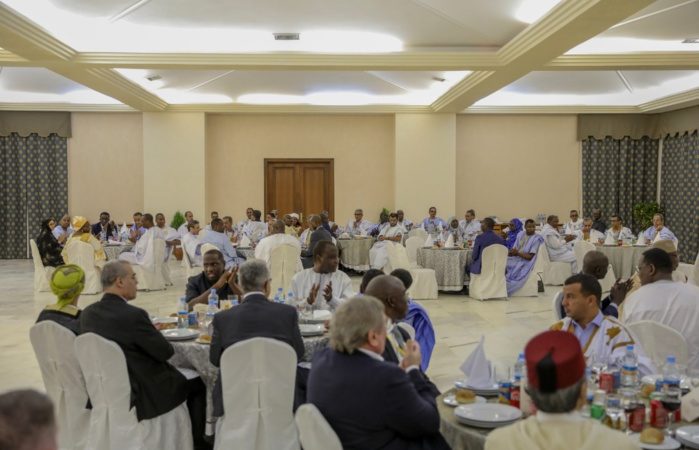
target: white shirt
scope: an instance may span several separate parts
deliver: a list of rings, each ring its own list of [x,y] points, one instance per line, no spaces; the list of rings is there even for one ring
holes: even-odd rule
[[[560,260],[561,257],[568,256],[569,253],[572,254],[572,250],[561,238],[559,233],[551,225],[547,224],[543,227],[541,234],[544,239],[551,260],[554,261]]]
[[[387,238],[392,238],[402,234],[406,232],[405,231],[402,226],[398,225],[394,226],[390,226],[390,224],[386,224],[380,231],[379,236],[383,236]]]
[[[188,227],[188,223],[186,222],[180,226],[177,230],[178,233],[182,238],[189,232]]]
[[[249,221],[243,229],[243,234],[247,236],[250,240],[256,243],[260,241],[264,237],[267,235],[268,226],[267,223],[263,222]]]
[[[73,226],[69,226],[67,230],[64,230],[61,225],[56,225],[52,231],[52,233],[56,239],[65,234],[67,234],[67,238],[71,236],[72,235],[74,231],[72,227]]]
[[[568,221],[564,226],[564,234],[569,235],[573,235],[577,234],[574,232],[582,230],[583,224],[583,219],[579,219],[576,221]]]
[[[343,272],[338,270],[332,273],[322,274],[315,272],[313,268],[309,268],[295,274],[291,283],[291,289],[297,302],[305,302],[314,284],[318,284],[319,288],[317,296],[313,305],[313,309],[329,310],[334,311],[344,300],[355,296],[350,278]],[[326,302],[323,293],[326,286],[330,281],[332,284],[332,297],[330,302]]]
[[[271,261],[271,255],[273,250],[282,245],[290,245],[297,249],[299,256],[301,251],[301,245],[298,239],[290,235],[283,233],[278,233],[262,238],[255,248],[255,258],[262,260],[269,266]],[[297,271],[302,269],[300,258],[298,258]]]
[[[202,266],[202,255],[197,252],[201,244],[198,237],[189,232],[182,236],[182,240],[181,240],[184,251],[186,251],[193,266]]]
[[[606,235],[594,229],[590,229],[589,236],[587,242],[595,243],[599,243],[600,241],[604,241]],[[572,234],[576,236],[576,241],[584,240],[584,235],[582,230],[578,230]]]
[[[611,238],[611,240],[615,241],[614,243],[619,240],[631,240],[635,237],[629,228],[623,227],[618,231],[613,230],[613,228],[609,228],[606,232],[605,239]]]
[[[459,222],[459,226],[465,239],[470,240],[474,240],[477,235],[481,233],[481,224],[479,220],[474,219],[470,222],[468,222],[464,219]]]
[[[631,294],[623,303],[623,322],[628,325],[641,320],[651,320],[659,322],[672,328],[681,333],[688,343],[689,355],[688,368],[699,369],[699,287],[690,284],[674,282],[667,280],[662,280],[642,286]]]
[[[373,224],[366,219],[362,219],[358,224],[355,220],[349,220],[346,228],[344,231],[352,235],[360,235],[358,234],[366,235]]]

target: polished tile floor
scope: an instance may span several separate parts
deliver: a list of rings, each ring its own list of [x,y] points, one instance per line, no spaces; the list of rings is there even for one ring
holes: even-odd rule
[[[440,294],[439,299],[419,302],[428,310],[436,331],[436,343],[428,373],[441,390],[448,389],[460,375],[459,366],[475,347],[481,336],[485,336],[486,354],[499,369],[512,366],[528,339],[549,326],[552,321],[551,298],[559,288],[547,287],[547,292],[536,297],[481,302],[461,295]],[[29,330],[40,310],[47,304],[55,302],[50,293],[33,294],[33,266],[30,260],[0,260],[0,374],[0,391],[24,387],[31,387],[43,390],[43,384],[28,336]],[[177,300],[184,291],[185,277],[177,263],[171,262],[174,286],[159,292],[140,292],[132,304],[143,308],[153,315],[166,315],[175,311]],[[79,306],[83,308],[99,299],[97,295],[81,296]],[[352,277],[356,288],[361,278]]]

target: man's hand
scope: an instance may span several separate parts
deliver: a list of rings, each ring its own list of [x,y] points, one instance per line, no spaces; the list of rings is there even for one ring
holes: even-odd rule
[[[402,360],[400,365],[404,370],[411,366],[415,365],[419,367],[421,362],[421,352],[419,344],[413,340],[409,340],[406,342],[405,353]]]
[[[217,291],[221,289],[229,282],[229,280],[231,273],[232,272],[225,270],[219,279],[212,287],[213,288],[217,289]]]
[[[308,304],[313,305],[315,302],[317,295],[319,291],[319,284],[313,284],[311,288],[311,290],[307,299],[306,300]]]
[[[238,286],[237,279],[238,267],[236,266],[230,273],[227,283],[228,283],[229,288],[233,294],[238,295],[242,299],[243,292],[239,285]]]
[[[571,241],[575,239],[576,237],[573,235],[566,235],[564,238],[564,239],[566,243]]]
[[[624,301],[628,291],[632,288],[633,284],[633,280],[630,278],[624,282],[621,282],[621,279],[618,279],[612,287],[610,291],[610,298],[612,302],[618,306]]]
[[[381,235],[378,237],[379,242],[380,241],[381,241],[385,240],[385,236]]]
[[[326,301],[327,302],[331,302],[333,293],[332,288],[332,282],[330,281],[325,287],[323,291],[323,295]]]

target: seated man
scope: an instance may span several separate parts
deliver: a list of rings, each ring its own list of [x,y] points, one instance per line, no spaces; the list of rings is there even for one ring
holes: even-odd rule
[[[568,243],[574,240],[576,236],[568,235],[561,237],[558,231],[558,217],[554,215],[550,215],[547,219],[547,223],[543,228],[540,235],[544,238],[550,261],[566,262],[571,264],[572,273],[577,273],[578,271],[575,254]]]
[[[437,212],[437,207],[431,206],[428,211],[429,216],[422,220],[421,226],[427,233],[431,234],[436,234],[444,230],[447,225],[444,220],[436,216]]]
[[[194,220],[193,214],[191,211],[187,211],[184,213],[185,221],[182,225],[181,224],[177,231],[180,236],[183,237],[188,231],[188,225],[195,221]]]
[[[653,216],[653,225],[647,229],[641,234],[647,243],[653,243],[659,240],[670,240],[674,242],[676,247],[678,243],[678,239],[670,229],[665,226],[664,221],[664,216],[658,213]]]
[[[401,244],[404,231],[404,229],[398,225],[397,213],[389,213],[389,224],[386,226],[379,232],[378,239],[371,248],[369,252],[370,267],[374,269],[382,269],[388,262],[388,252],[387,245],[393,245],[393,243]]]
[[[58,224],[53,228],[52,232],[54,236],[61,245],[65,245],[68,238],[73,234],[74,230],[71,226],[71,217],[68,215],[63,215]]]
[[[189,410],[195,446],[199,448],[207,445],[203,440],[205,429],[205,388],[200,378],[189,380],[167,361],[174,355],[174,348],[154,326],[145,310],[131,305],[127,303],[137,297],[137,280],[130,264],[125,261],[113,261],[105,265],[100,276],[104,290],[104,294],[101,300],[86,307],[80,316],[80,333],[94,333],[119,345],[125,357],[131,389],[131,404],[135,409],[138,421],[156,418],[179,407],[188,408],[183,403],[189,399]]]
[[[595,244],[602,244],[605,239],[605,233],[600,232],[593,228],[592,229],[593,222],[591,218],[585,218],[583,221],[583,225],[581,229],[573,233],[577,242],[581,240]]]
[[[579,218],[578,210],[570,210],[570,220],[564,226],[564,234],[569,235],[575,235],[577,231],[581,230],[583,226],[583,220]]]
[[[338,270],[339,257],[337,248],[330,240],[322,240],[315,246],[313,256],[313,267],[304,270],[295,274],[291,283],[291,290],[298,303],[310,305],[310,309],[335,310],[343,300],[354,296],[351,280],[344,272]]]
[[[270,268],[272,251],[282,245],[289,245],[293,247],[298,251],[299,256],[301,252],[301,245],[298,239],[290,235],[285,233],[285,225],[283,221],[279,220],[275,220],[271,226],[270,234],[262,239],[260,241],[255,248],[255,258],[264,261]],[[297,256],[297,272],[303,269],[300,258]]]
[[[363,209],[356,209],[354,213],[354,220],[349,220],[347,226],[344,231],[351,235],[367,235],[372,223],[367,220],[363,218]]]
[[[480,221],[476,219],[475,211],[472,209],[470,209],[465,213],[464,220],[460,221],[459,225],[466,240],[471,241],[475,240],[476,236],[481,233],[481,225]]]
[[[472,263],[468,266],[467,271],[473,274],[481,274],[482,256],[483,250],[492,245],[500,245],[505,246],[505,242],[503,238],[493,232],[493,228],[495,224],[494,220],[491,218],[486,218],[481,221],[481,228],[482,234],[476,237],[472,254]]]
[[[209,223],[205,228],[207,231],[212,229],[211,227],[211,223],[214,220],[219,218],[219,215],[217,211],[211,211],[210,214],[210,221]]]
[[[605,239],[616,244],[619,241],[629,241],[635,238],[635,237],[629,228],[623,226],[623,221],[620,216],[615,214],[611,216],[611,226],[606,232]]]
[[[150,213],[142,214],[142,228],[146,230],[138,240],[130,252],[122,252],[119,256],[119,260],[142,266],[148,270],[155,271],[154,244],[154,240],[160,238],[159,233],[154,226],[153,217]]]
[[[596,230],[604,234],[607,229],[607,225],[602,219],[602,211],[599,209],[593,209],[592,214],[592,229]]]
[[[443,232],[441,238],[442,242],[446,242],[451,235],[453,240],[454,245],[459,245],[464,242],[465,236],[462,229],[459,225],[459,221],[453,216],[448,219],[447,226]]]
[[[585,361],[578,342],[571,334],[558,331],[549,331],[537,335],[528,342],[524,350],[528,384],[526,390],[537,410],[536,414],[510,425],[492,431],[488,436],[485,443],[485,450],[528,450],[549,449],[553,450],[572,449],[601,449],[630,450],[638,448],[627,436],[592,420],[585,420],[578,412],[579,408],[586,403],[587,389],[587,381],[585,375]]]
[[[200,239],[201,244],[209,243],[213,245],[222,253],[225,260],[225,266],[227,270],[242,263],[246,258],[239,256],[229,240],[223,232],[224,230],[223,221],[216,217],[211,223],[211,228],[204,237]]]
[[[303,267],[308,268],[312,267],[314,263],[314,252],[317,245],[323,241],[328,241],[332,243],[332,236],[322,225],[321,217],[316,215],[311,215],[308,220],[310,227],[307,236],[308,243],[301,253]]]
[[[383,304],[372,297],[362,296],[353,298],[340,307],[331,321],[330,330],[330,347],[315,354],[308,382],[308,402],[316,406],[335,432],[345,450],[412,449],[449,449],[439,431],[440,419],[435,400],[435,394],[419,369],[420,357],[419,345],[412,340],[406,349],[401,365],[386,363],[381,356],[384,352],[387,332]]]
[[[182,235],[181,241],[182,243],[183,251],[187,252],[190,261],[193,266],[202,266],[202,256],[200,252],[201,243],[198,238],[200,230],[199,222],[193,219],[187,226],[188,232]]]
[[[699,287],[686,283],[672,281],[672,261],[668,253],[658,248],[654,248],[644,252],[639,265],[639,274],[642,287],[627,297],[622,307],[622,318],[624,323],[629,324],[643,320],[652,320],[670,327],[682,334],[687,342],[689,351],[689,360],[687,364],[689,369],[699,369]]]
[[[129,231],[129,240],[134,243],[138,241],[146,232],[146,228],[142,224],[142,220],[143,214],[140,212],[135,212],[133,215],[133,223]]]
[[[413,223],[409,220],[404,217],[404,211],[399,209],[396,212],[398,219],[398,224],[402,227],[403,227],[406,233],[410,231],[413,227]]]
[[[242,234],[246,226],[252,221],[253,221],[254,215],[254,210],[251,206],[246,209],[246,219],[243,220],[238,223],[237,228],[238,234]]]
[[[86,218],[81,216],[73,216],[73,227],[74,231],[66,242],[63,250],[61,254],[65,263],[70,264],[72,263],[68,255],[71,251],[71,246],[79,242],[86,243],[92,246],[94,252],[95,266],[100,269],[106,262],[106,256],[101,243],[90,232],[90,225]]]
[[[305,349],[299,329],[297,312],[294,307],[269,301],[271,281],[270,275],[266,265],[260,260],[250,260],[241,265],[239,269],[239,282],[243,295],[239,306],[217,313],[213,320],[213,332],[210,349],[210,361],[214,366],[219,367],[223,352],[230,346],[238,342],[257,337],[263,337],[275,339],[286,343],[293,348],[299,361],[303,358]],[[213,415],[218,418],[224,414],[221,382],[219,376],[216,381],[213,393]]]
[[[0,449],[15,450],[51,450],[58,449],[57,430],[53,403],[47,395],[30,389],[4,391],[0,396]]]
[[[244,227],[241,234],[248,237],[253,244],[254,245],[267,235],[268,230],[268,226],[266,222],[261,222],[261,211],[257,210],[252,210],[252,219],[249,220]]]
[[[643,376],[657,373],[651,362],[645,355],[639,343],[635,342],[622,323],[610,316],[604,316],[599,307],[601,300],[601,288],[599,283],[593,276],[585,274],[577,274],[568,278],[565,282],[563,292],[563,304],[566,314],[566,318],[554,324],[550,329],[573,333],[578,339],[584,354],[588,361],[594,361],[621,367],[627,345],[634,345],[634,350],[638,358],[639,374]]]
[[[519,232],[512,247],[509,252],[506,269],[506,274],[507,294],[509,296],[523,287],[535,265],[540,245],[543,244],[543,239],[540,235],[536,234],[536,225],[533,220],[529,219],[525,222],[524,230]]]
[[[321,226],[327,230],[332,236],[336,236],[340,232],[338,225],[334,222],[329,219],[329,215],[328,211],[322,211],[318,214],[321,220]]]
[[[102,242],[104,242],[110,239],[118,241],[119,239],[119,231],[117,226],[114,222],[110,220],[110,214],[107,212],[101,212],[99,222],[93,225],[92,224],[91,232],[93,236],[94,236]]]
[[[374,278],[381,275],[385,275],[385,273],[381,270],[374,269],[370,269],[364,273],[361,280],[359,288],[359,294],[364,294],[367,287],[370,281]],[[411,278],[411,284],[412,282],[412,276]],[[409,276],[409,271],[408,274]]]
[[[217,250],[210,250],[203,256],[203,271],[199,274],[189,278],[186,286],[185,297],[187,301],[190,312],[196,304],[207,304],[211,288],[216,289],[219,299],[226,299],[231,295],[239,295],[243,294],[237,289],[236,282],[237,267],[231,271],[225,270],[225,261],[222,253]]]
[[[37,319],[37,323],[46,320],[53,321],[67,328],[75,334],[79,334],[79,318],[81,311],[77,306],[79,297],[84,287],[85,279],[84,271],[78,265],[64,265],[57,268],[51,276],[50,286],[52,291],[57,298],[57,302],[47,306],[42,310]]]
[[[230,241],[233,242],[236,235],[236,233],[235,229],[233,225],[233,220],[231,216],[224,216],[222,219],[224,227],[224,231],[223,232]]]
[[[167,225],[165,217],[163,213],[157,213],[155,217],[155,226],[156,230],[159,234],[160,238],[165,240],[167,248],[166,251],[168,257],[174,246],[181,245],[181,240],[179,235],[177,231],[173,228]]]

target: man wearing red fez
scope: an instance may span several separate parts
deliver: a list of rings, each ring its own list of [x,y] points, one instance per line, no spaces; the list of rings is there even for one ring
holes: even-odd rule
[[[536,336],[528,342],[525,348],[525,355],[528,379],[527,391],[537,409],[537,414],[512,425],[495,430],[487,437],[485,450],[528,450],[532,449],[561,450],[587,449],[592,450],[606,449],[623,450],[638,449],[622,432],[613,430],[596,421],[584,419],[577,411],[586,402],[585,362],[579,341],[573,334],[561,331],[547,331]]]

